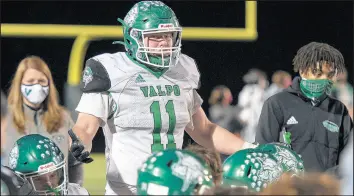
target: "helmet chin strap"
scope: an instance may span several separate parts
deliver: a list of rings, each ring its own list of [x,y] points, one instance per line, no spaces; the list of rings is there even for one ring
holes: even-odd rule
[[[60,190],[59,190],[56,188],[54,188],[48,187],[48,191],[51,191],[49,192],[56,194],[54,195],[59,196],[60,194]]]

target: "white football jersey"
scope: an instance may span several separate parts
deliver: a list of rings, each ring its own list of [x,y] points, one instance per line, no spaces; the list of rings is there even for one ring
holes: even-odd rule
[[[186,55],[181,54],[179,62],[176,66],[172,67],[162,75],[158,77],[146,69],[136,64],[128,58],[126,54],[122,52],[111,54],[103,54],[92,58],[103,65],[109,76],[110,80],[110,88],[107,92],[97,93],[83,93],[77,109],[78,112],[91,114],[101,119],[104,132],[106,145],[107,173],[107,183],[112,190],[119,195],[119,187],[123,184],[131,185],[135,186],[137,181],[137,173],[138,169],[151,153],[168,148],[182,148],[184,131],[187,125],[193,127],[192,120],[192,116],[201,105],[202,100],[196,91],[197,90],[200,76],[194,60]],[[85,85],[91,82],[89,75],[86,75]]]
[[[89,195],[88,191],[86,189],[75,183],[68,183],[68,195]]]

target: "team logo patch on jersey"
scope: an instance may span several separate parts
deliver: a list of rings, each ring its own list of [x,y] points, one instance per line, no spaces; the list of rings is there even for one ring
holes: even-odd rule
[[[298,124],[298,122],[295,118],[294,116],[290,116],[292,117],[288,119],[287,124],[287,125]]]
[[[83,74],[83,81],[85,85],[84,84],[84,88],[86,88],[87,84],[91,82],[93,79],[93,73],[90,67],[86,67]]]
[[[108,118],[109,119],[111,119],[114,115],[116,112],[118,108],[118,107],[117,103],[113,100],[113,102],[111,106],[111,112]]]
[[[139,74],[136,79],[135,82],[135,83],[139,83],[146,82],[144,78]]]
[[[323,123],[323,125],[328,131],[336,133],[337,132],[339,132],[339,126],[336,124],[328,120],[324,120],[326,121],[323,121],[322,125]]]

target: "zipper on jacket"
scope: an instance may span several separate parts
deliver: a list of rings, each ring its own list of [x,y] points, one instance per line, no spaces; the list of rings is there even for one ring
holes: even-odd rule
[[[36,126],[38,126],[38,122],[37,117],[38,111],[35,111],[34,118],[34,122]]]

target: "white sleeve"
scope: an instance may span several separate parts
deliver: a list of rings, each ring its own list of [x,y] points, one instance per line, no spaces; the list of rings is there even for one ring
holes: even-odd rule
[[[192,129],[193,130],[194,129],[193,120],[193,116],[197,111],[202,104],[203,102],[202,98],[200,96],[194,88],[192,91],[192,104],[190,108],[189,107],[190,113],[190,121],[186,126],[186,128]]]
[[[112,97],[107,93],[83,93],[76,109],[76,112],[89,114],[101,119],[101,122],[106,123],[108,118],[111,113],[111,109],[110,104]],[[103,127],[104,124],[99,125]]]
[[[203,101],[203,100],[195,89],[194,89],[192,93],[193,93],[193,104],[191,109],[191,113],[192,115],[196,113],[200,106],[202,105]]]
[[[252,98],[252,92],[253,88],[251,86],[245,85],[247,86],[244,86],[242,90],[240,92],[238,98],[238,105],[244,108],[247,107],[249,107],[251,101],[250,101]]]
[[[90,195],[87,190],[88,189],[84,189],[86,188],[80,186],[80,185],[73,183],[68,183],[68,195]]]

